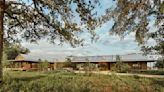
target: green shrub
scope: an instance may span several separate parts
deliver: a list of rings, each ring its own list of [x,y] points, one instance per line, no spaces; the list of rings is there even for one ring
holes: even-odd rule
[[[146,74],[157,75],[164,75],[164,70],[132,70],[129,72],[134,73]]]
[[[130,67],[128,64],[124,63],[121,61],[121,57],[118,55],[116,55],[116,63],[114,65],[111,69],[113,71],[121,73],[125,73],[129,71]]]
[[[162,60],[158,60],[155,64],[155,66],[159,68],[160,69],[164,69],[164,59],[160,59]]]
[[[117,62],[111,69],[113,71],[120,73],[125,73],[129,71],[130,67],[129,65],[121,62]]]

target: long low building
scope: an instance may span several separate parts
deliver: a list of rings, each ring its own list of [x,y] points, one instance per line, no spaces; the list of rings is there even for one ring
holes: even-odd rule
[[[42,63],[38,60],[37,60],[30,58],[30,56],[29,55],[21,54],[19,55],[13,60],[9,60],[10,64],[10,68],[13,70],[38,70],[39,68],[39,63]],[[54,68],[54,62],[47,62],[48,64],[48,69],[53,70]]]
[[[131,69],[140,69],[144,70],[148,69],[148,65],[147,64],[151,62],[155,62],[157,59],[158,58],[153,56],[155,55],[151,55],[145,56],[140,53],[131,53],[133,54],[119,55],[121,60],[121,62],[125,63],[129,65]],[[72,62],[77,63],[83,63],[87,62],[94,63],[98,65],[104,64],[104,65],[108,67],[105,67],[109,70],[115,65],[116,61],[116,56],[118,55],[107,55],[103,56],[74,56],[70,57]]]
[[[112,69],[112,68],[116,63],[116,56],[118,55],[106,55],[102,56],[72,56],[68,58],[70,58],[72,63],[76,64],[76,67],[79,64],[83,64],[87,62],[93,63],[97,65],[98,67],[100,66],[104,68],[102,69],[108,70]],[[125,63],[129,65],[131,69],[140,69],[144,70],[148,69],[148,63],[155,62],[157,59],[157,57],[154,58],[154,55],[145,56],[140,53],[136,54],[137,53],[132,53],[134,54],[119,55],[121,60],[121,62]],[[9,60],[10,62],[10,68],[12,68],[14,70],[38,70],[39,68],[40,61],[32,58],[33,56],[23,54],[19,54],[15,59],[16,60]],[[60,61],[55,61],[53,62],[48,62],[47,61],[49,70],[53,70],[53,69],[57,68],[58,65],[63,64],[65,63]]]

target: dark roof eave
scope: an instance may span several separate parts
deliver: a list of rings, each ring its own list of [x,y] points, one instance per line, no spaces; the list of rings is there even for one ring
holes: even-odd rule
[[[7,61],[14,62],[23,62],[21,61],[25,62],[29,62],[38,63],[40,61],[28,60],[9,60]]]
[[[133,61],[129,60],[130,61],[126,60],[128,61],[121,61],[124,62],[155,62],[157,60],[143,60],[141,61],[137,60]],[[117,61],[89,61],[94,63],[99,62],[110,62],[108,63],[112,62],[110,63],[114,62],[113,63]],[[76,63],[81,62],[86,62],[84,61],[71,61],[74,62],[78,62]]]

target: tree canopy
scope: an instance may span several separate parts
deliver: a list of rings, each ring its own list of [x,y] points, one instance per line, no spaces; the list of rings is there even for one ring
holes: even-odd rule
[[[80,44],[83,40],[78,38],[77,33],[84,31],[84,28],[80,26],[85,25],[85,29],[91,30],[95,29],[99,25],[101,25],[112,19],[113,19],[114,23],[110,33],[119,35],[123,37],[132,32],[135,32],[135,37],[137,42],[141,45],[143,45],[142,50],[145,52],[155,51],[160,54],[164,53],[164,44],[163,40],[164,36],[163,25],[164,2],[161,0],[112,0],[116,2],[116,6],[106,10],[106,14],[102,16],[98,19],[96,16],[96,12],[95,7],[102,2],[98,0],[19,0],[15,1],[7,1],[6,4],[4,23],[5,27],[5,32],[7,40],[11,40],[16,41],[21,37],[14,36],[19,33],[24,38],[33,42],[41,38],[45,38],[54,43],[55,43],[55,39],[59,39],[61,43],[65,41],[69,43],[73,46],[76,44]],[[158,43],[154,46],[147,46],[145,42],[149,39],[154,39]],[[152,20],[156,20],[153,26],[157,29],[152,31],[149,26],[152,22]],[[89,31],[94,35],[93,31]]]
[[[13,1],[6,1],[6,5],[4,21],[5,32],[7,40],[17,41],[21,39],[19,38],[24,38],[33,42],[42,38],[46,38],[47,39],[51,42],[55,43],[55,39],[59,39],[61,43],[63,42],[67,42],[71,44],[72,46],[79,45],[82,41],[82,39],[79,39],[77,35],[73,35],[83,31],[81,26],[83,25],[90,30],[92,29],[92,25],[96,19],[95,20],[95,15],[93,11],[97,4],[98,4],[98,0],[19,0]],[[21,37],[15,35],[19,34],[21,34]]]
[[[21,44],[17,43],[7,43],[9,44],[5,43],[4,46],[4,52],[6,55],[8,60],[11,60],[16,59],[14,58],[20,54],[26,54],[30,52],[30,50],[29,49],[22,46]]]
[[[113,0],[116,2],[116,6],[111,8],[109,8],[106,10],[106,14],[99,19],[99,23],[100,25],[112,19],[114,21],[114,25],[112,27],[110,32],[113,34],[119,35],[122,37],[124,37],[128,35],[129,33],[134,32],[135,34],[136,41],[141,45],[143,46],[142,49],[144,52],[148,53],[152,51],[162,55],[164,56],[164,1],[162,0]],[[153,46],[149,46],[148,47],[147,42],[149,39],[154,39],[156,42],[156,46],[154,43]],[[152,30],[152,27],[149,27],[150,25],[154,27],[154,30]],[[155,21],[154,23],[152,22]]]
[[[18,42],[22,40],[22,38],[31,42],[35,42],[38,40],[43,39],[41,38],[48,39],[50,42],[55,43],[57,38],[59,41],[60,39],[60,43],[67,42],[65,43],[70,43],[71,46],[79,45],[83,45],[81,44],[83,40],[78,38],[78,33],[83,32],[83,27],[80,26],[84,25],[89,30],[91,30],[95,27],[91,25],[95,23],[96,17],[94,17],[96,13],[94,12],[93,11],[95,7],[98,3],[98,0],[46,0],[0,0],[0,84],[2,81],[2,65],[3,47],[3,43],[5,39],[7,42]],[[93,33],[92,31],[89,32]]]
[[[155,67],[159,68],[164,69],[164,60],[159,60],[155,63]]]
[[[116,2],[116,6],[106,10],[106,14],[97,19],[95,7],[100,4],[99,0],[0,0],[0,67],[1,68],[1,64],[3,48],[3,44],[4,40],[11,42],[19,41],[23,38],[31,42],[35,42],[43,38],[48,39],[50,42],[55,43],[57,38],[62,43],[64,42],[69,43],[73,46],[78,45],[84,45],[81,44],[83,40],[78,37],[78,33],[83,32],[85,28],[94,36],[95,35],[93,31],[97,26],[103,24],[112,19],[113,19],[114,23],[111,33],[119,35],[123,37],[131,32],[135,32],[135,36],[136,40],[139,44],[146,44],[146,41],[151,38],[155,40],[157,44],[153,46],[143,46],[143,50],[146,52],[154,51],[164,56],[164,26],[163,28],[164,22],[164,4],[163,0],[113,0]],[[156,30],[151,31],[149,27],[153,19],[155,22],[154,26]],[[0,69],[0,79],[1,81],[2,70]]]

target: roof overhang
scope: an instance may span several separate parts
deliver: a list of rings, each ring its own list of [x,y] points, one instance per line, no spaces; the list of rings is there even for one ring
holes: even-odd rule
[[[127,63],[130,62],[155,62],[157,60],[127,60],[125,61],[120,61],[123,62]],[[115,63],[117,62],[115,61],[88,61],[90,62],[97,63],[102,62]],[[77,62],[82,63],[86,63],[86,61],[71,61],[74,62],[79,63]]]
[[[10,62],[30,62],[35,63],[39,63],[39,61],[29,60],[7,60]]]

